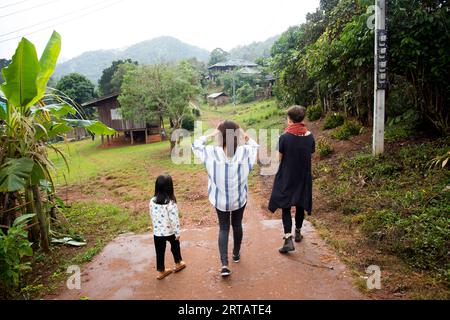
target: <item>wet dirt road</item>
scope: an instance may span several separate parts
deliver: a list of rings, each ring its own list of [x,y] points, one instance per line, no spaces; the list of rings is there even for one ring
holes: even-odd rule
[[[282,243],[282,235],[281,220],[265,220],[259,205],[250,197],[245,213],[244,236],[241,254],[241,262],[237,264],[231,262],[232,275],[226,279],[222,279],[219,274],[220,265],[217,245],[218,227],[182,230],[181,239],[183,260],[187,263],[188,267],[179,273],[170,275],[161,281],[156,280],[155,259],[152,235],[148,233],[144,234],[125,234],[120,236],[106,246],[102,252],[96,256],[92,262],[82,266],[81,290],[64,289],[59,295],[47,297],[49,299],[79,299],[83,297],[91,299],[316,299],[364,299],[363,295],[352,285],[352,280],[348,270],[332,251],[326,246],[309,222],[305,220],[302,232],[305,237],[300,244],[296,244],[296,251],[286,255],[277,252]],[[168,246],[166,253],[166,267],[173,266],[173,260]],[[232,236],[230,232],[230,253],[232,246]]]

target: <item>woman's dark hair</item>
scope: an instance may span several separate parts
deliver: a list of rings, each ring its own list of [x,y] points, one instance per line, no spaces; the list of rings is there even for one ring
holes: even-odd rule
[[[289,108],[287,113],[289,118],[295,123],[298,123],[303,121],[305,117],[306,112],[306,108],[301,106],[295,105]]]
[[[157,177],[155,185],[155,202],[158,204],[167,204],[171,201],[176,202],[176,198],[174,194],[174,190],[172,177],[169,175],[161,175]]]
[[[226,149],[226,153],[228,157],[233,157],[236,151],[238,144],[238,136],[240,127],[236,122],[229,120],[225,120],[219,125],[217,129],[221,132],[222,144],[222,148]],[[227,139],[229,143],[227,145]]]

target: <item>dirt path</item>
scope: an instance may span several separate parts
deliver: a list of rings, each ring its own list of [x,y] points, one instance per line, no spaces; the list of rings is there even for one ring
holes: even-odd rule
[[[155,255],[151,234],[131,234],[121,235],[109,244],[105,248],[91,263],[82,266],[81,290],[72,290],[64,289],[59,295],[48,297],[50,299],[79,299],[84,296],[93,299],[360,299],[365,297],[351,284],[351,277],[343,264],[325,245],[309,222],[305,221],[304,230],[304,240],[296,246],[296,251],[287,255],[280,255],[277,250],[281,243],[281,220],[265,220],[259,205],[250,197],[245,215],[244,234],[241,263],[231,265],[233,273],[230,278],[224,280],[219,275],[219,261],[217,243],[218,227],[182,230],[182,254],[189,267],[177,274],[173,274],[161,281],[155,280]],[[166,253],[166,263],[170,267],[173,262],[169,249]]]
[[[244,238],[241,253],[241,262],[237,264],[231,263],[232,276],[224,280],[219,276],[220,262],[217,241],[218,227],[189,228],[182,231],[182,255],[188,266],[185,270],[177,274],[173,274],[161,281],[156,280],[156,260],[152,235],[148,233],[144,234],[125,234],[118,237],[106,246],[103,251],[90,262],[82,267],[81,290],[63,289],[59,294],[47,297],[49,299],[78,299],[85,297],[92,299],[364,299],[365,297],[352,283],[352,276],[337,256],[324,242],[310,223],[305,220],[303,230],[304,239],[300,244],[296,244],[296,251],[286,255],[281,255],[278,250],[282,243],[282,229],[281,220],[271,220],[264,208],[265,190],[252,190],[244,216]],[[173,260],[169,249],[166,250],[166,266],[172,266]],[[264,189],[268,187],[273,177],[264,177]],[[212,126],[217,126],[218,119],[207,119]],[[232,248],[232,234],[230,233],[229,252]],[[199,179],[198,175],[191,178]]]

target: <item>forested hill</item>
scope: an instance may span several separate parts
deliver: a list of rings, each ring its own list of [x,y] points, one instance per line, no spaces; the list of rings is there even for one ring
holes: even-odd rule
[[[80,55],[57,66],[54,76],[57,80],[68,73],[76,72],[84,75],[96,84],[101,75],[103,70],[111,65],[112,61],[122,59],[126,59],[130,58],[137,61],[142,64],[150,64],[158,62],[175,61],[187,58],[196,58],[201,61],[207,61],[209,57],[209,51],[182,42],[176,38],[164,36],[156,38],[138,43],[123,50],[111,49],[113,50],[100,50],[87,52]]]
[[[248,45],[240,46],[233,48],[230,52],[230,56],[235,59],[242,59],[251,61],[255,61],[258,58],[269,58],[273,44],[279,39],[280,35],[275,36],[271,37],[264,41],[258,42],[254,42]]]

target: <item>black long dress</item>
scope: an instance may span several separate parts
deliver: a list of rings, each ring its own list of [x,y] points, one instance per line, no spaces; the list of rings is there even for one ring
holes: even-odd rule
[[[279,139],[278,150],[283,156],[274,181],[271,197],[269,203],[269,211],[274,212],[279,208],[289,208],[293,206],[300,206],[304,208],[310,216],[312,209],[312,182],[311,161],[312,155],[315,151],[315,140],[312,134],[302,136],[298,136],[290,133],[284,133]]]

